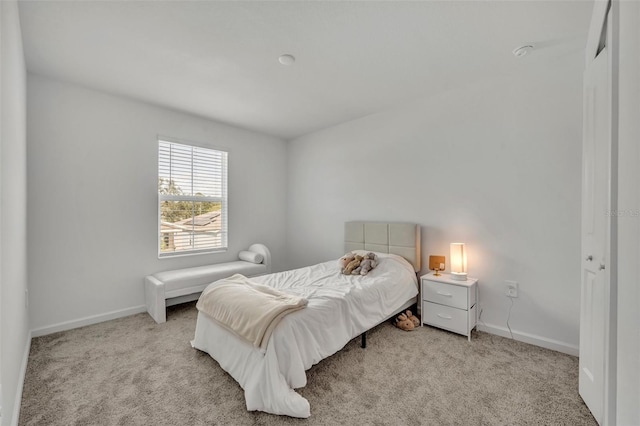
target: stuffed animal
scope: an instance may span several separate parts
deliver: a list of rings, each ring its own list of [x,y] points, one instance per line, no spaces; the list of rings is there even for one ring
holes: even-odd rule
[[[340,266],[341,270],[345,269],[348,264],[355,259],[355,255],[352,253],[347,253],[341,258],[340,258],[338,262]]]
[[[349,253],[345,254],[338,262],[344,275],[365,275],[377,266],[377,255],[372,252],[367,252],[364,256],[356,255]]]
[[[365,259],[361,262],[360,267],[360,273],[361,275],[365,275],[373,269],[375,264],[371,259]]]
[[[405,313],[409,320],[411,320],[415,327],[419,327],[420,325],[420,321],[417,316],[414,316],[411,311],[412,310],[407,310]]]
[[[354,259],[348,263],[346,267],[342,270],[342,273],[346,275],[351,275],[354,270],[359,267],[361,262],[364,256],[356,255]]]
[[[363,256],[363,260],[360,265],[361,269],[360,273],[361,275],[365,275],[377,266],[377,256],[374,252],[369,252]]]
[[[404,314],[399,314],[395,321],[395,326],[405,331],[410,331],[414,329],[415,327],[413,322]]]

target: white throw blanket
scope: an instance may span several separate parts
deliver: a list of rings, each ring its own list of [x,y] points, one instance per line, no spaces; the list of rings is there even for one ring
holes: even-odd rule
[[[270,287],[253,282],[241,274],[236,274],[228,278],[220,280],[207,288],[200,297],[196,306],[199,311],[203,312],[223,326],[262,350],[264,350],[275,327],[284,316],[303,308],[307,305],[307,300],[301,297],[287,294]]]

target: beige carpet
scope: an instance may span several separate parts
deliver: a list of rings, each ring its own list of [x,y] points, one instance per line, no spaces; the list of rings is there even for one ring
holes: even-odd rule
[[[335,355],[323,361],[307,372],[308,385],[299,391],[311,404],[311,418],[304,420],[246,411],[242,388],[206,354],[191,348],[189,341],[194,335],[196,311],[193,303],[171,307],[166,324],[157,325],[146,313],[33,339],[26,376],[19,425],[269,425],[292,424],[319,425],[345,424],[386,425],[392,424],[423,425],[596,425],[577,392],[578,358],[480,332],[474,332],[472,343],[461,336],[427,327],[410,332],[403,332],[386,323],[368,333],[368,348],[362,351],[357,338]]]

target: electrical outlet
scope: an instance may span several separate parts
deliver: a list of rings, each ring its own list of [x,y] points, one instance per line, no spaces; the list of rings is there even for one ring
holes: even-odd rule
[[[25,289],[25,308],[28,308],[28,300],[29,298],[28,289]]]
[[[506,286],[505,296],[512,298],[517,298],[518,296],[518,283],[517,281],[505,280]]]

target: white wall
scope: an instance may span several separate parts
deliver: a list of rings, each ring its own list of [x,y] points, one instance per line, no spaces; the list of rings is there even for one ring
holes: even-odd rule
[[[342,253],[343,222],[351,220],[409,221],[423,224],[423,265],[430,255],[449,255],[449,242],[466,241],[469,251],[469,275],[480,278],[480,300],[484,328],[504,335],[510,301],[504,294],[504,280],[517,280],[520,285],[520,297],[514,302],[510,324],[517,338],[576,354],[579,336],[582,91],[583,58],[580,51],[567,58],[557,58],[538,65],[535,51],[522,65],[521,74],[465,87],[385,113],[369,116],[290,141],[288,185],[288,257],[291,268],[337,257]]]
[[[28,208],[31,323],[37,334],[67,327],[64,323],[98,315],[100,319],[138,311],[144,306],[143,276],[160,271],[237,259],[238,252],[255,242],[266,243],[272,251],[275,271],[283,268],[286,202],[286,143],[278,139],[188,115],[29,74],[28,79]],[[157,253],[157,135],[229,148],[229,249],[226,253],[191,256],[158,260]]]
[[[640,309],[640,266],[638,262],[640,255],[640,193],[638,185],[640,181],[640,125],[637,120],[640,115],[640,82],[638,78],[640,71],[640,5],[636,2],[619,1],[614,3],[613,12],[619,14],[619,118],[619,144],[618,203],[620,214],[618,218],[618,272],[617,373],[617,425],[640,425],[640,407],[638,400],[640,393]]]
[[[1,1],[0,5],[1,23],[1,79],[0,90],[1,94],[0,195],[0,245],[1,249],[0,262],[0,358],[1,362],[0,379],[2,386],[2,425],[17,424],[20,398],[30,339],[28,317],[26,305],[27,274],[26,221],[27,209],[26,142],[26,75],[17,4],[15,1]]]

